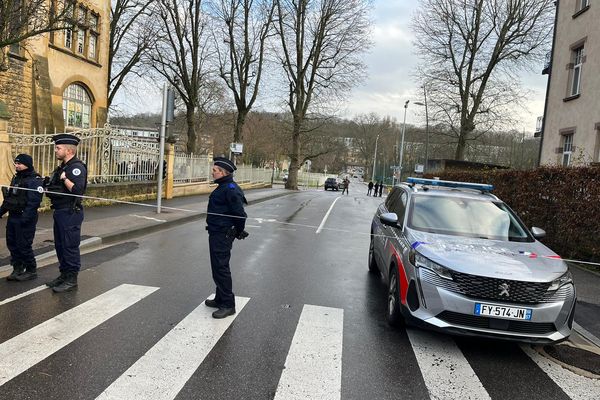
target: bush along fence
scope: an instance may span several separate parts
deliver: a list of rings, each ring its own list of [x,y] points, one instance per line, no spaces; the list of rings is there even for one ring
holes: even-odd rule
[[[509,205],[518,215],[528,227],[536,226],[545,229],[548,235],[541,241],[564,258],[600,263],[600,167],[596,166],[586,167],[542,167],[532,170],[521,171],[511,170],[455,171],[446,171],[435,174],[442,180],[464,181],[493,184],[496,189],[492,192]]]

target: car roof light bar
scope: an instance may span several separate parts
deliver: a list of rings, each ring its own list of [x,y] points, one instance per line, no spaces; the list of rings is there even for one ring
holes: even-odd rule
[[[423,185],[443,187],[456,188],[471,189],[478,190],[484,192],[490,192],[494,190],[494,186],[490,184],[484,184],[464,182],[448,181],[433,179],[426,179],[422,178],[408,177],[406,181],[410,184],[419,184]]]

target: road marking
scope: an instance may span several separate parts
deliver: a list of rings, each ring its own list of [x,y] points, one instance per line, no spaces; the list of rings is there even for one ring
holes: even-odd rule
[[[491,399],[489,395],[461,351],[452,339],[446,336],[408,328],[407,333],[431,399],[472,399],[476,400]]]
[[[544,357],[527,345],[522,345],[521,348],[551,379],[573,400],[591,400],[598,399],[600,392],[600,381],[598,380],[579,375]]]
[[[321,223],[317,229],[316,232],[316,234],[320,233],[323,227],[329,216],[331,211],[333,208],[335,204],[341,197],[340,195],[340,197],[336,197],[336,198],[331,205],[324,217]]]
[[[0,345],[0,386],[67,345],[94,328],[157,290],[157,287],[153,287],[123,284],[53,318],[5,342]]]
[[[243,297],[236,297],[237,314],[223,319],[214,319],[211,314],[214,310],[202,304],[198,306],[144,355],[105,390],[96,399],[174,399],[179,392],[250,299]]]
[[[278,386],[274,400],[309,399],[332,400],[341,398],[342,343],[343,339],[343,310],[339,309],[309,305],[304,305],[292,342]]]
[[[160,222],[162,223],[166,222],[166,220],[154,218],[152,217],[138,215],[134,214],[130,214],[131,216],[144,219],[151,220],[156,222]]]
[[[47,286],[46,285],[43,285],[36,287],[27,291],[1,301],[0,302],[0,306],[19,299],[28,295],[38,292],[47,288]]]

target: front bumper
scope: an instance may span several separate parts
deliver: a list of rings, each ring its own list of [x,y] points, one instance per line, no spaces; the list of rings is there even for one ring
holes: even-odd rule
[[[455,292],[431,283],[429,279],[419,279],[420,287],[420,307],[410,313],[412,318],[419,320],[431,328],[454,334],[485,337],[489,337],[533,343],[555,343],[567,339],[571,333],[576,296],[575,289],[572,284],[563,286],[556,296],[542,303],[514,303],[472,298],[460,293]],[[524,320],[506,319],[474,315],[475,303],[482,303],[513,307],[527,308],[532,310],[531,320]]]

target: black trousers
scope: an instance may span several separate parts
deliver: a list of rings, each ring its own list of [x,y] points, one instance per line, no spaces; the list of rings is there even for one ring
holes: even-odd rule
[[[84,215],[83,210],[75,211],[69,208],[67,209],[56,209],[53,214],[54,224],[54,238],[57,257],[59,261],[59,270],[62,272],[79,272],[81,266],[80,257],[80,249],[81,227]]]
[[[32,245],[35,235],[37,220],[37,216],[32,222],[23,223],[22,219],[20,215],[10,215],[8,218],[6,228],[6,243],[11,255],[11,264],[20,263],[24,264],[26,266],[35,266],[36,262],[34,253],[32,249]]]
[[[212,274],[216,287],[216,292],[215,301],[220,307],[227,308],[231,308],[235,307],[235,298],[232,289],[232,280],[229,262],[230,261],[232,245],[235,238],[227,238],[225,232],[209,232],[209,248]]]

